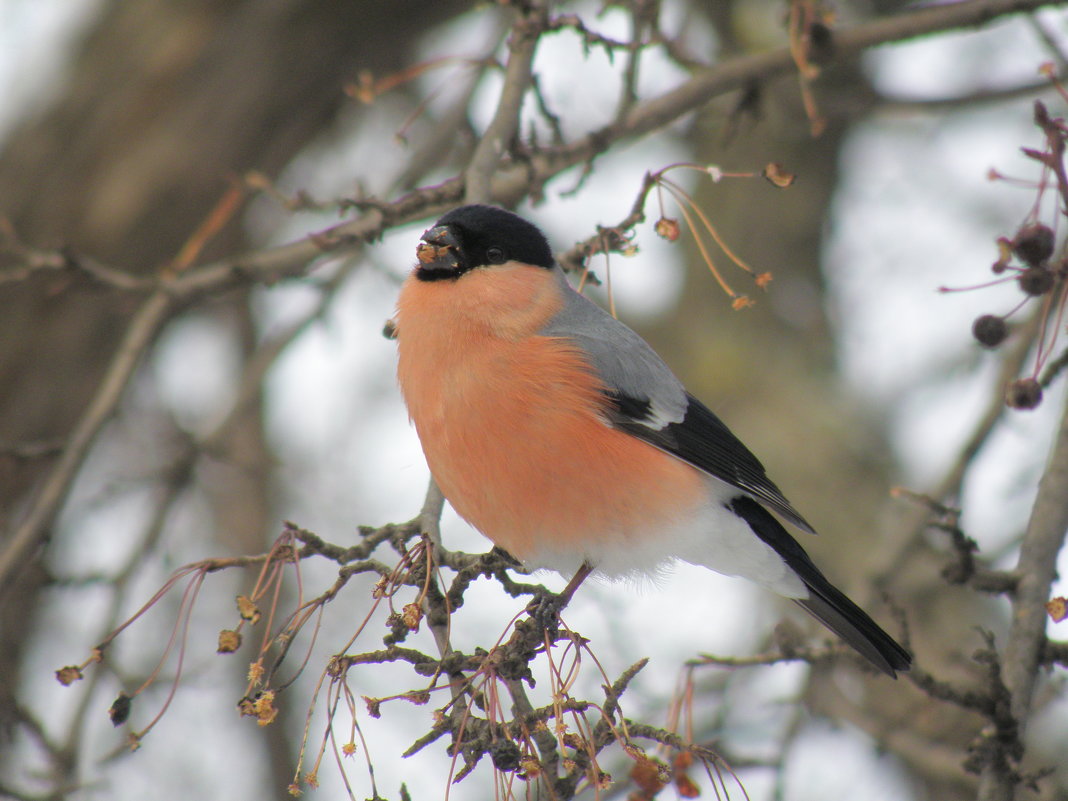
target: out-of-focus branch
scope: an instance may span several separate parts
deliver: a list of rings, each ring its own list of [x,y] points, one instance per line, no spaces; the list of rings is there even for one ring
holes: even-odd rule
[[[502,163],[493,178],[489,199],[508,204],[538,188],[566,169],[596,157],[619,141],[636,138],[671,123],[719,95],[783,74],[795,66],[786,48],[735,58],[699,73],[671,91],[637,104],[620,120],[567,144],[537,151],[519,163]],[[463,200],[466,191],[462,175],[433,186],[423,187],[389,203],[363,201],[355,203],[366,210],[359,218],[333,226],[315,235],[288,244],[223,259],[189,271],[167,285],[167,290],[180,302],[190,303],[203,295],[253,283],[269,282],[304,273],[308,266],[326,255],[344,253],[359,244],[376,240],[386,230],[440,213]],[[911,12],[842,30],[835,33],[835,51],[843,55],[921,35],[987,23],[1000,16],[1027,11],[1053,4],[1051,0],[975,0]]]
[[[92,258],[66,250],[49,251],[28,247],[17,241],[12,230],[0,219],[0,231],[4,232],[0,243],[0,253],[13,261],[17,267],[0,270],[0,285],[24,280],[35,272],[61,272],[80,273],[103,285],[130,291],[149,291],[155,286],[153,281],[100,263]]]
[[[465,203],[483,203],[492,201],[492,180],[501,159],[511,146],[519,127],[519,118],[523,99],[531,85],[533,59],[541,33],[545,30],[547,19],[542,3],[531,3],[524,11],[513,27],[509,41],[509,56],[505,72],[504,82],[494,117],[483,134],[464,173]]]
[[[637,105],[621,122],[631,135],[640,135],[671,121],[717,96],[786,73],[794,68],[794,62],[788,49],[782,49],[737,57],[700,73],[675,89],[656,98]],[[925,8],[832,32],[836,57],[846,57],[871,47],[903,40],[926,34],[985,24],[1001,16],[1028,11],[1055,4],[1052,0],[975,0]],[[590,147],[590,140],[608,135],[613,125],[582,140],[585,147]]]
[[[933,98],[909,97],[901,95],[881,94],[875,100],[875,110],[880,113],[939,113],[979,106],[990,105],[1020,99],[1030,99],[1054,91],[1048,80],[1044,80],[1003,88],[985,88],[957,95]]]
[[[0,585],[4,584],[25,559],[44,539],[90,447],[100,430],[112,415],[130,379],[144,354],[171,313],[171,298],[163,291],[156,291],[143,305],[132,321],[92,401],[80,418],[60,458],[35,496],[24,519],[15,529],[0,551]]]

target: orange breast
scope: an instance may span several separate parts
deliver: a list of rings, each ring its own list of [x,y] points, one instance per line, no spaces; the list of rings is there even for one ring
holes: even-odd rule
[[[703,498],[701,475],[692,467],[605,423],[602,389],[580,352],[565,340],[536,335],[561,304],[553,274],[541,269],[507,266],[465,274],[459,281],[422,282],[409,278],[398,303],[400,384],[433,476],[457,512],[514,557],[537,564],[556,560],[550,554],[572,554],[593,559],[604,548],[625,547],[683,519]]]

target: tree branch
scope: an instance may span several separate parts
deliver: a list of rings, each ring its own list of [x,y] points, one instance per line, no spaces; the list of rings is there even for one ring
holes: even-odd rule
[[[156,291],[142,306],[130,324],[95,395],[78,422],[60,458],[35,496],[25,517],[6,541],[0,553],[0,586],[4,585],[15,571],[19,569],[33,550],[42,544],[92,443],[103,426],[109,420],[140,360],[171,313],[172,301],[165,291]]]
[[[464,174],[465,203],[485,203],[492,201],[492,178],[502,157],[511,146],[519,127],[519,117],[524,96],[531,85],[533,60],[540,35],[545,29],[547,20],[544,8],[538,2],[526,10],[513,27],[509,42],[510,53],[504,76],[504,83],[494,117],[480,139]]]
[[[1068,453],[1068,403],[1065,410],[1046,470],[1041,480],[1015,571],[1019,578],[1013,601],[1012,625],[1002,659],[1004,681],[1011,695],[1011,710],[1021,734],[1026,724],[1046,641],[1045,633],[1047,616],[1045,607],[1056,572],[1057,555],[1063,547],[1068,529]],[[983,801],[1007,801],[1012,798],[1016,779],[1010,772],[999,768],[996,762],[985,765],[981,777],[979,798]]]

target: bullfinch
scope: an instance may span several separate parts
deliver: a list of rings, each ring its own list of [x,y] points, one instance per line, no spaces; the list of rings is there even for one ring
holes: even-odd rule
[[[455,511],[496,544],[529,568],[550,568],[569,575],[594,570],[612,577],[647,572],[676,558],[731,576],[741,576],[798,603],[886,674],[909,668],[911,655],[825,577],[778,518],[805,532],[814,531],[767,476],[761,463],[710,409],[688,393],[662,359],[635,332],[572,289],[539,228],[501,207],[466,205],[446,214],[420,238],[416,266],[402,287],[397,308],[398,372],[400,386],[432,475]]]

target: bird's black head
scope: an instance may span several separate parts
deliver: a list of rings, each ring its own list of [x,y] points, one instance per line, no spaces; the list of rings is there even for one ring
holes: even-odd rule
[[[453,210],[441,217],[433,227],[425,232],[417,249],[418,263],[416,277],[426,281],[454,279],[471,270],[515,261],[549,269],[554,265],[552,252],[544,236],[538,228],[521,217],[501,208],[484,205],[466,205]]]

